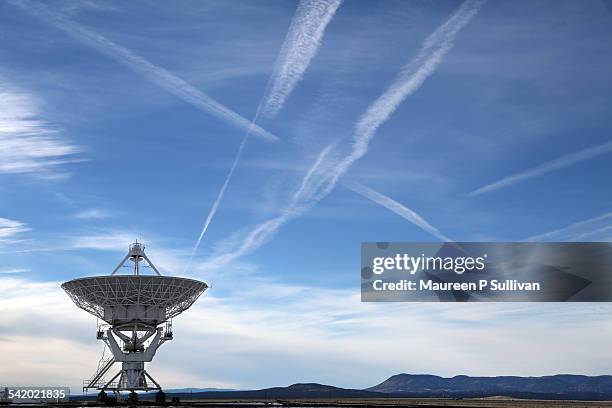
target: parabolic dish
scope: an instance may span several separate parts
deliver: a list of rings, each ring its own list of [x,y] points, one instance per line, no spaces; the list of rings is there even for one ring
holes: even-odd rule
[[[110,324],[139,322],[156,325],[174,317],[189,308],[208,287],[206,283],[192,279],[176,277],[140,275],[113,275],[82,278],[71,280],[61,285],[76,305]]]

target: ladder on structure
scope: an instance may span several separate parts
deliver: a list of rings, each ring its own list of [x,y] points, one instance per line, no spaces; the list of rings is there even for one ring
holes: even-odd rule
[[[104,353],[98,364],[98,368],[92,378],[84,381],[83,387],[83,391],[87,391],[89,389],[99,389],[105,385],[104,375],[108,372],[115,362],[115,358],[111,355],[107,358],[105,358]]]

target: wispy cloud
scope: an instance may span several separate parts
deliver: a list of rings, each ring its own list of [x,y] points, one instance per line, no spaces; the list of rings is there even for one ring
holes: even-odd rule
[[[325,29],[332,19],[342,0],[302,0],[297,9],[279,55],[275,64],[270,90],[266,96],[262,111],[263,115],[270,117],[278,113],[295,87],[302,78],[311,61],[316,54],[321,44]]]
[[[9,219],[0,217],[0,243],[6,243],[11,242],[13,237],[19,234],[31,230],[25,224],[19,221]]]
[[[21,268],[12,268],[10,269],[0,269],[0,274],[17,274],[29,272],[29,269]]]
[[[11,269],[0,269],[0,274],[11,275],[17,273],[25,273],[30,271],[29,269],[21,268],[13,268]]]
[[[174,240],[167,240],[149,231],[139,231],[121,227],[116,228],[94,229],[89,228],[85,231],[77,232],[62,232],[62,239],[58,240],[55,234],[50,236],[43,234],[38,235],[37,238],[20,247],[5,251],[0,251],[0,255],[9,255],[35,253],[81,252],[85,250],[108,252],[107,262],[96,266],[102,271],[111,272],[123,255],[127,253],[130,244],[137,240],[145,245],[152,261],[161,273],[175,276],[179,274],[185,263],[184,258],[189,255],[183,248],[177,249],[172,246]],[[0,235],[0,244],[15,241],[8,238],[5,242]],[[21,224],[22,232],[30,229]],[[0,234],[2,230],[0,222]]]
[[[86,234],[69,237],[64,247],[69,250],[80,249],[88,249],[108,251],[123,251],[127,252],[128,247],[136,239],[142,241],[141,234],[125,230],[108,230],[104,231],[94,231]]]
[[[468,193],[468,196],[475,196],[493,191],[516,184],[523,181],[540,176],[553,171],[557,170],[612,152],[612,142],[608,142],[563,156],[525,171],[514,174],[503,178],[495,182],[486,185]]]
[[[248,233],[237,247],[230,251],[216,255],[200,266],[205,269],[219,267],[255,250],[270,239],[284,224],[306,212],[332,191],[340,177],[344,175],[354,163],[367,153],[369,145],[379,126],[383,124],[407,97],[417,91],[442,61],[444,56],[452,49],[456,35],[476,14],[485,2],[484,0],[467,0],[456,10],[450,18],[430,35],[426,39],[417,53],[402,69],[396,79],[386,91],[372,103],[356,124],[352,142],[348,153],[335,153],[333,148],[336,142],[327,147],[321,152],[311,168],[306,174],[289,204],[279,215],[260,224]]]
[[[386,208],[416,225],[417,226],[442,241],[453,241],[446,236],[424,219],[417,213],[409,208],[385,195],[359,183],[353,182],[348,182],[343,184],[348,188],[357,193]]]
[[[89,209],[78,212],[72,216],[75,218],[83,220],[94,219],[103,219],[108,218],[112,215],[107,211],[102,209],[95,208]]]
[[[601,222],[608,222],[612,221],[612,211],[605,213],[585,220],[579,221],[558,229],[526,238],[525,241],[531,241],[554,240],[558,241],[573,240],[577,240],[596,233],[605,231],[610,227],[606,226],[602,227]]]
[[[42,118],[39,112],[39,102],[35,96],[12,85],[8,85],[0,77],[0,141],[0,173],[30,173],[40,177],[51,177],[61,175],[57,168],[63,164],[82,160],[74,156],[80,149],[64,140],[57,129]]]
[[[91,47],[128,68],[188,103],[202,110],[239,129],[246,130],[251,126],[251,122],[218,102],[190,84],[165,69],[155,65],[126,48],[115,43],[85,27],[68,19],[60,14],[48,9],[39,3],[23,0],[8,0],[13,4],[19,7],[31,15],[59,29],[76,40]],[[279,141],[278,137],[258,126],[254,125],[251,132],[268,141]]]

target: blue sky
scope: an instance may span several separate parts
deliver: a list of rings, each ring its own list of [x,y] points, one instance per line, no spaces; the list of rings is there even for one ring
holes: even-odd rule
[[[23,383],[34,370],[40,383],[51,381],[52,366],[65,373],[62,382],[75,386],[93,370],[102,345],[93,342],[94,319],[72,306],[57,284],[77,276],[109,274],[134,238],[146,242],[149,255],[164,273],[202,278],[213,286],[177,324],[177,341],[210,352],[195,358],[177,344],[170,344],[153,365],[169,368],[165,384],[195,386],[265,387],[300,381],[317,381],[356,387],[370,386],[399,371],[441,374],[497,374],[604,373],[612,357],[599,338],[611,329],[607,305],[479,305],[363,305],[359,303],[359,246],[362,241],[436,241],[440,234],[457,241],[612,240],[611,133],[612,5],[597,1],[395,2],[343,1],[305,44],[292,40],[292,27],[300,28],[298,3],[285,1],[206,2],[47,2],[43,4],[11,0],[0,5],[0,289],[8,295],[0,304],[8,317],[2,325],[1,351],[34,353],[30,360],[0,367],[0,379]],[[185,271],[191,251],[245,134],[245,126],[271,98],[275,83],[283,81],[282,63],[299,73],[275,113],[260,114],[233,176],[189,269]],[[33,332],[37,327],[52,340],[43,351],[60,356],[46,363]],[[514,363],[496,357],[514,346],[525,356]],[[404,349],[411,342],[437,355],[424,360],[418,348]],[[57,351],[78,345],[83,359]],[[210,99],[232,114],[211,112]],[[377,201],[354,191],[377,191]],[[401,215],[388,209],[392,201],[402,206]],[[380,349],[363,357],[363,348]],[[438,342],[452,336],[453,346]],[[444,362],[455,355],[456,365]]]

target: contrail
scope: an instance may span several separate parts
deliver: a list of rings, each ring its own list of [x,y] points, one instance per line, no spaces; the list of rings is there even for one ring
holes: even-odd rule
[[[552,237],[557,237],[562,236],[567,233],[577,228],[585,226],[595,222],[602,221],[607,219],[612,218],[612,211],[611,211],[595,217],[573,223],[565,227],[534,236],[525,239],[524,241],[532,242],[535,241],[540,241],[543,239],[548,239]]]
[[[448,242],[452,241],[414,211],[389,197],[361,184],[354,182],[343,183],[343,185],[355,192],[386,208],[409,221],[442,241]]]
[[[222,186],[208,214],[200,234],[193,248],[186,266],[182,274],[186,274],[192,263],[193,259],[210,224],[218,208],[228,186],[231,180],[242,155],[243,150],[250,135],[250,131],[246,132],[239,146],[238,151]],[[254,124],[258,114],[257,113],[255,119],[250,123]]]
[[[300,187],[289,204],[279,216],[270,219],[256,227],[248,233],[240,245],[232,251],[214,257],[205,263],[203,267],[217,267],[228,263],[255,250],[270,239],[283,224],[301,215],[330,193],[340,177],[346,173],[353,163],[367,153],[369,144],[379,126],[385,122],[406,97],[416,92],[442,61],[443,57],[452,49],[456,34],[465,26],[484,4],[487,0],[466,0],[447,21],[427,37],[416,56],[406,64],[390,87],[379,97],[372,104],[357,122],[350,151],[347,155],[330,157],[330,146],[326,147],[321,153],[310,170],[305,176]],[[343,157],[338,161],[334,161],[336,157]]]
[[[56,12],[47,9],[39,3],[19,0],[8,0],[14,5],[18,6],[27,13],[59,29],[76,40],[93,48],[140,75],[174,95],[197,108],[215,116],[221,120],[237,128],[247,131],[251,126],[251,122],[240,115],[221,104],[193,86],[165,69],[155,65],[122,46],[117,44]],[[278,137],[258,126],[253,125],[252,132],[267,141],[280,141]]]
[[[573,165],[592,158],[612,152],[612,142],[608,142],[597,146],[592,147],[566,155],[540,165],[529,170],[511,175],[477,189],[467,194],[469,196],[474,196],[500,189],[541,175]]]
[[[300,186],[294,194],[293,196],[292,203],[295,204],[299,202],[303,197],[307,197],[311,195],[311,191],[307,191],[307,186],[311,185],[311,179],[319,169],[322,164],[327,158],[331,151],[336,147],[337,143],[332,143],[323,149],[309,170],[303,178]]]
[[[458,9],[444,24],[427,37],[416,56],[404,66],[395,80],[391,85],[380,97],[375,100],[357,122],[352,145],[352,151],[329,172],[325,171],[316,181],[313,177],[313,182],[317,183],[317,193],[320,199],[328,194],[336,184],[338,179],[348,171],[352,164],[366,154],[371,140],[374,136],[379,126],[383,124],[404,100],[418,90],[429,76],[434,73],[444,57],[453,47],[456,34],[465,26],[484,4],[487,0],[466,0]]]
[[[343,0],[303,0],[298,6],[275,66],[273,73],[269,79],[251,125],[255,126],[261,112],[267,110],[267,116],[273,116],[280,110],[292,90],[298,83],[318,49],[326,26],[331,20],[336,10]],[[238,151],[219,193],[210,210],[203,227],[194,247],[184,272],[186,273],[217,210],[243,153],[244,147],[249,137],[251,128],[250,126],[239,147]]]
[[[303,76],[312,59],[316,54],[321,43],[326,28],[343,0],[302,0],[297,9],[274,67],[273,77],[274,79],[270,91],[266,96],[262,111],[264,116],[271,117],[277,114],[281,109],[294,88]]]
[[[588,236],[592,236],[598,234],[608,231],[612,230],[612,225],[608,225],[608,226],[603,227],[590,231],[575,235],[571,237],[572,241],[578,241]]]

